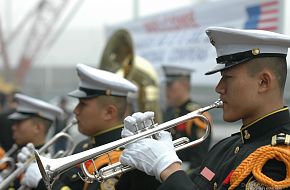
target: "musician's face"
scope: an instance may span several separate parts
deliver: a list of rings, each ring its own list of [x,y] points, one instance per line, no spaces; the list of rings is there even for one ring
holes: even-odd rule
[[[259,106],[259,102],[261,98],[259,97],[258,88],[258,80],[256,76],[251,76],[248,71],[245,63],[238,65],[228,69],[221,72],[222,77],[216,87],[216,92],[220,94],[220,99],[224,102],[223,109],[223,117],[225,121],[232,122],[242,119],[245,124],[249,123],[256,119],[257,115]]]
[[[188,81],[182,80],[172,80],[174,81],[167,82],[166,87],[166,94],[167,102],[169,106],[174,106],[172,107],[180,106],[180,103],[185,103],[180,101],[183,101],[185,94],[187,95],[189,89],[188,85]]]
[[[89,136],[93,136],[104,129],[106,125],[103,120],[104,114],[104,108],[100,102],[98,97],[95,98],[81,99],[79,99],[78,105],[74,108],[74,113],[78,122],[78,130],[83,134]]]
[[[12,127],[13,135],[13,139],[14,139],[16,144],[21,146],[24,145],[25,145],[30,142],[33,142],[37,134],[37,130],[38,130],[35,124],[32,120],[33,119],[26,119],[24,120],[16,121]]]

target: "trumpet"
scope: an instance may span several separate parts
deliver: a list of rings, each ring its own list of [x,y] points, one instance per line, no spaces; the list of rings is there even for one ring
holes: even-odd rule
[[[71,136],[67,134],[68,129],[69,129],[77,123],[76,119],[73,119],[70,124],[65,127],[62,131],[58,133],[52,138],[47,142],[45,144],[40,150],[39,148],[39,153],[41,154],[45,152],[56,142],[60,139],[62,138],[66,138],[68,140],[69,144],[69,148],[67,148],[67,150],[62,152],[61,155],[58,154],[58,156],[64,156],[70,155],[73,151],[75,147],[75,145],[74,141]],[[32,162],[35,160],[35,156],[34,155],[30,155],[32,156],[20,167],[19,167],[15,170],[1,182],[0,187],[0,189],[4,189],[8,187],[10,183],[14,181],[19,175],[25,171],[30,164]]]
[[[35,156],[40,172],[45,183],[48,189],[51,190],[53,184],[59,175],[73,167],[86,161],[107,153],[112,151],[118,148],[123,147],[127,144],[149,137],[156,135],[161,131],[169,129],[187,121],[195,118],[199,118],[207,124],[207,128],[205,134],[200,138],[194,141],[189,142],[184,136],[182,140],[177,139],[174,143],[178,147],[174,147],[176,151],[200,144],[207,138],[210,133],[211,129],[211,125],[208,119],[201,114],[214,108],[218,108],[222,107],[223,103],[221,100],[217,100],[217,101],[210,105],[189,113],[185,115],[161,124],[152,126],[145,130],[136,134],[111,142],[95,148],[90,149],[86,151],[65,157],[56,159],[50,159],[39,155],[39,153],[35,150]],[[125,166],[117,162],[117,163],[111,165],[107,168],[103,170],[101,168],[100,172],[96,170],[93,175],[89,176],[96,180],[101,181],[120,174],[132,169],[134,169],[128,166]],[[89,175],[86,172],[85,175]]]
[[[111,161],[111,164],[98,170],[94,163],[94,170],[97,171],[92,174],[87,170],[85,163],[82,163],[81,165],[81,169],[85,177],[82,177],[82,180],[88,183],[92,183],[96,180],[100,182],[104,181],[108,179],[126,172],[133,170],[134,168],[129,166],[123,165],[119,162],[113,163]],[[172,142],[175,148],[175,151],[177,151],[181,150],[180,147],[185,145],[185,144],[189,142],[189,139],[186,137],[182,137]],[[107,152],[107,157],[111,157],[110,156]],[[158,138],[159,137],[155,138],[158,139]]]

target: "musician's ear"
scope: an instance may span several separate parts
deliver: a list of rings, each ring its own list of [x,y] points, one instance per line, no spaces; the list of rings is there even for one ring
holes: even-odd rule
[[[257,81],[258,79],[258,91],[260,92],[264,92],[269,90],[269,89],[273,87],[272,85],[273,85],[274,76],[271,72],[267,70],[264,70],[260,72]]]
[[[114,118],[116,118],[116,116],[118,113],[118,109],[116,108],[117,107],[111,104],[109,104],[104,110],[104,120],[110,120]]]

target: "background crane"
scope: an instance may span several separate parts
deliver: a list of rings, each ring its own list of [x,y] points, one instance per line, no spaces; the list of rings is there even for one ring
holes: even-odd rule
[[[19,23],[12,32],[5,37],[0,17],[0,54],[3,64],[3,80],[20,88],[29,69],[43,50],[50,48],[67,25],[79,8],[83,0],[76,1],[62,0],[39,0],[36,4]],[[17,37],[24,34],[25,35],[20,54],[15,63],[16,67],[12,69],[10,56],[9,47]]]

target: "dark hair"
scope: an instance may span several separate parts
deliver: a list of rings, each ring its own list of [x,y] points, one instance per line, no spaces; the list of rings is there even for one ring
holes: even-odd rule
[[[102,98],[102,101],[101,101],[104,105],[105,106],[112,104],[113,105],[117,108],[118,115],[118,119],[123,121],[126,110],[127,102],[126,97],[112,96],[99,96],[99,98]]]
[[[33,122],[38,123],[42,123],[44,125],[45,129],[45,135],[48,131],[48,130],[52,124],[52,121],[45,119],[44,118],[35,116],[36,117],[33,117],[31,118]]]
[[[286,58],[276,57],[265,57],[261,58],[257,58],[252,60],[250,64],[248,64],[248,68],[249,74],[253,76],[254,75],[261,71],[261,70],[266,68],[272,71],[276,78],[277,78],[278,84],[280,88],[280,92],[283,94],[285,86],[287,75],[287,63]]]

